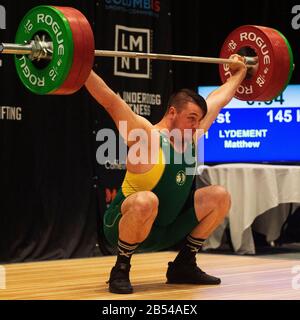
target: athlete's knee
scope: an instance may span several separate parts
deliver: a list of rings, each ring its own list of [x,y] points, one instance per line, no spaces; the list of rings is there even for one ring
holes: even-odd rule
[[[206,189],[205,192],[200,191],[203,189],[198,189],[195,194],[195,201],[198,203],[204,202],[205,203],[212,209],[219,209],[218,211],[222,217],[219,218],[224,218],[227,214],[230,208],[231,204],[231,196],[229,192],[223,187],[218,185],[214,186],[211,186]]]
[[[212,196],[217,202],[221,203],[230,202],[231,200],[231,196],[229,192],[222,186],[216,185],[217,186],[213,186],[212,195]]]
[[[154,220],[157,215],[158,209],[159,201],[157,197],[154,193],[145,191],[146,192],[140,192],[135,199],[132,205],[132,210],[135,214],[138,219],[142,222],[150,220]]]
[[[212,196],[213,200],[217,205],[219,208],[224,209],[220,211],[224,213],[224,215],[225,217],[230,208],[231,204],[231,196],[230,194],[224,187],[220,186],[213,186]]]

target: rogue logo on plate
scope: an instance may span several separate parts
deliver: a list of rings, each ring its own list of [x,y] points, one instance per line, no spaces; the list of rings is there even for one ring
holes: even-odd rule
[[[17,44],[29,43],[38,37],[48,43],[52,43],[53,49],[52,55],[45,60],[38,61],[32,60],[30,56],[20,55],[16,55],[15,62],[18,74],[23,84],[31,91],[38,94],[70,94],[77,91],[85,82],[91,70],[94,58],[94,37],[89,23],[81,12],[73,8],[65,7],[39,6],[30,10],[24,17],[21,22],[17,31],[16,40]]]

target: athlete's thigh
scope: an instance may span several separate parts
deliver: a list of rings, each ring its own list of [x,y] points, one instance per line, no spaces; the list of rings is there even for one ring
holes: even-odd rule
[[[155,195],[151,192],[145,191],[141,191],[143,192],[138,192],[126,197],[122,193],[118,193],[117,197],[106,211],[104,215],[103,226],[104,235],[107,240],[112,246],[116,246],[118,242],[119,234],[119,222],[123,214],[125,214],[134,206],[136,202],[141,200],[146,201],[151,198],[155,202]]]
[[[154,224],[150,233],[147,239],[141,244],[140,248],[144,251],[158,251],[167,249],[172,247],[177,244],[187,236],[199,223],[195,211],[194,206],[189,207],[185,207],[172,223],[171,225],[162,226]]]

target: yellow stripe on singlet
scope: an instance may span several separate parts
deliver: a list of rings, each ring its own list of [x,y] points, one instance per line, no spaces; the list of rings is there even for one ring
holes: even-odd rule
[[[122,192],[125,197],[127,197],[134,193],[142,191],[149,191],[153,190],[160,180],[163,174],[165,167],[165,159],[164,154],[162,148],[160,148],[159,153],[159,160],[157,164],[155,164],[153,168],[149,171],[145,173],[132,173],[127,171],[122,186]]]

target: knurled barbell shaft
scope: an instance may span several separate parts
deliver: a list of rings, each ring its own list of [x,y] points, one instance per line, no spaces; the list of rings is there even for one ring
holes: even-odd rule
[[[134,52],[119,51],[99,50],[95,50],[95,56],[102,57],[117,57],[134,58],[143,59],[158,60],[175,61],[192,62],[199,63],[222,64],[229,64],[237,62],[231,59],[213,58],[208,57],[190,56],[181,55],[161,54],[152,53]],[[0,53],[5,54],[16,54],[23,55],[32,54],[32,45],[30,44],[26,45],[6,43],[0,43]],[[250,57],[246,57],[246,65],[257,65],[257,59]]]
[[[191,62],[200,63],[223,64],[229,64],[234,63],[237,61],[230,59],[214,58],[194,56],[177,55],[165,54],[148,53],[138,52],[114,51],[104,50],[95,50],[95,56],[104,57],[120,57],[135,58],[146,59],[157,60],[176,61]],[[253,65],[257,64],[256,58],[246,57],[246,65]]]

